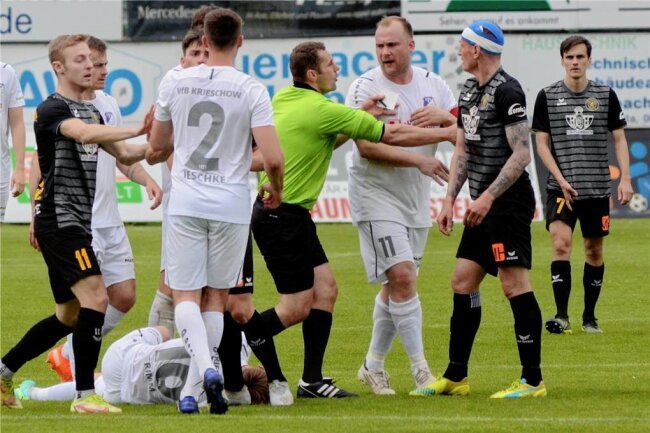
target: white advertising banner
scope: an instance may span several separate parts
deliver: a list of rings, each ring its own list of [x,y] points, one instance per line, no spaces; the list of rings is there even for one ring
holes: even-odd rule
[[[410,21],[415,31],[428,32],[460,31],[470,23],[479,18],[496,22],[506,31],[554,31],[575,30],[650,29],[650,3],[645,0],[516,0],[500,1],[478,0],[402,0],[402,15]]]
[[[650,127],[650,33],[599,33],[589,35],[594,47],[592,55],[593,65],[589,72],[590,78],[610,85],[617,93],[625,110],[630,127]],[[178,63],[181,43],[161,43],[115,43],[110,45],[108,53],[110,73],[106,82],[106,90],[118,100],[126,123],[133,124],[139,122],[155,99],[157,85],[166,71]],[[527,95],[529,120],[532,116],[535,97],[540,89],[563,77],[564,72],[560,64],[559,45],[565,35],[542,34],[538,35],[507,35],[503,61],[505,70],[520,81]],[[2,44],[2,60],[13,65],[17,72],[25,95],[28,146],[34,146],[32,118],[37,105],[55,90],[56,80],[48,62],[46,44]],[[295,39],[278,40],[247,40],[240,51],[236,66],[262,82],[272,95],[279,89],[290,84],[289,57],[292,48],[300,41]],[[457,55],[458,37],[453,35],[416,35],[416,49],[413,54],[413,64],[437,73],[445,79],[456,95],[468,75],[464,73]],[[370,37],[322,38],[340,68],[338,89],[329,96],[342,102],[351,82],[366,70],[376,65],[374,38]],[[321,199],[313,211],[317,221],[349,221],[346,162],[352,149],[347,145],[336,151]],[[126,221],[151,221],[160,219],[159,211],[149,211],[145,192],[137,186],[127,182],[119,187],[120,210]],[[24,197],[18,201],[11,199],[7,209],[6,221],[29,221],[29,203]],[[432,216],[439,210],[444,189],[434,186],[432,193]],[[439,149],[439,158],[449,162],[452,148],[442,145]],[[466,202],[464,195],[459,201],[456,217],[461,215]],[[160,179],[160,168],[146,166],[150,173]],[[535,188],[539,184],[533,176]]]
[[[103,0],[38,0],[34,1],[16,0],[3,0],[0,4],[0,33],[2,42],[48,42],[56,35],[64,33],[89,33],[106,40],[122,40],[122,1],[113,0],[109,1]]]

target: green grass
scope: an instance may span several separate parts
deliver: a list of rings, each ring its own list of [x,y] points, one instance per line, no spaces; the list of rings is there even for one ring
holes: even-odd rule
[[[400,342],[396,341],[386,364],[398,396],[377,397],[356,380],[356,371],[366,351],[372,326],[371,314],[376,288],[366,283],[359,254],[356,230],[350,225],[319,225],[319,232],[337,278],[339,294],[324,372],[335,377],[341,386],[361,394],[359,399],[335,401],[298,401],[291,408],[255,407],[235,407],[222,417],[207,416],[180,417],[173,406],[123,406],[124,413],[117,416],[81,416],[68,413],[69,403],[27,402],[23,411],[0,411],[1,432],[153,432],[206,431],[210,428],[222,431],[307,432],[428,432],[433,431],[468,432],[650,432],[650,346],[646,272],[649,264],[650,242],[647,220],[613,220],[612,233],[605,241],[606,276],[597,314],[605,333],[596,337],[579,332],[582,297],[581,279],[583,258],[581,240],[577,236],[573,260],[574,290],[569,309],[577,332],[571,336],[543,335],[543,375],[549,391],[548,398],[517,401],[490,401],[489,394],[508,385],[519,373],[517,351],[512,328],[512,314],[496,279],[488,277],[483,285],[483,319],[471,357],[470,372],[472,395],[467,398],[412,398],[407,395],[413,384]],[[43,258],[29,247],[25,225],[1,225],[1,333],[2,353],[6,352],[34,322],[54,312]],[[453,237],[447,240],[432,229],[419,280],[419,290],[423,306],[425,346],[431,369],[443,372],[447,362],[448,326],[452,303],[449,285],[460,228]],[[118,327],[105,339],[104,348],[129,330],[146,324],[148,311],[158,279],[160,227],[156,225],[132,225],[127,228],[135,252],[138,283],[138,303]],[[541,222],[533,225],[534,264],[531,276],[545,319],[554,313],[549,271],[550,242]],[[281,333],[276,340],[281,362],[294,390],[302,369],[302,336],[299,326]],[[261,311],[271,306],[278,298],[260,257],[256,255],[256,304]],[[17,375],[17,381],[29,377],[44,385],[55,381],[42,356],[26,365]]]

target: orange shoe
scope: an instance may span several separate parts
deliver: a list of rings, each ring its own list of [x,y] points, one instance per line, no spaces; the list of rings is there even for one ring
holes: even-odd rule
[[[59,346],[50,351],[48,354],[46,362],[47,362],[52,370],[56,372],[59,377],[61,382],[69,382],[73,380],[69,359],[64,356],[62,352],[63,348],[63,345],[59,345]]]

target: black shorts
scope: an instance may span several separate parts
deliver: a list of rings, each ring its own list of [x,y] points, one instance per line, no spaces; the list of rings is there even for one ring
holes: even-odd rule
[[[252,235],[249,231],[249,235],[242,268],[237,285],[229,289],[229,294],[233,295],[242,294],[253,293],[254,289],[254,271],[253,258]]]
[[[526,199],[521,201],[505,200],[497,200],[488,214],[478,227],[465,227],[461,238],[456,257],[473,261],[479,264],[489,274],[496,276],[500,267],[518,266],[530,269],[532,265],[531,224],[535,209],[534,196],[532,200]]]
[[[574,230],[577,222],[579,220],[583,238],[601,238],[607,236],[609,232],[610,219],[609,214],[609,197],[596,198],[581,200],[574,200],[571,211],[566,205],[563,194],[559,191],[548,191],[546,207],[546,225],[547,231],[552,222],[559,220],[564,222]]]
[[[273,278],[278,292],[282,294],[291,294],[307,290],[313,287],[314,281],[314,268],[328,262],[327,258],[318,237],[315,225],[308,210],[296,205],[283,203],[276,209],[265,209],[262,202],[259,198],[254,204],[251,225],[254,237],[266,263],[267,267]]]
[[[76,298],[71,290],[72,286],[82,279],[95,275],[101,275],[100,267],[91,245],[92,237],[84,232],[77,230],[62,230],[55,232],[35,235],[47,266],[52,293],[57,304],[64,303]]]

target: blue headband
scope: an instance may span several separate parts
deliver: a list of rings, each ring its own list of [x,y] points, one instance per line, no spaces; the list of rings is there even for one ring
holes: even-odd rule
[[[477,45],[485,52],[489,54],[498,55],[502,53],[504,42],[504,36],[500,27],[496,24],[492,22],[483,20],[479,20],[472,23],[462,31],[461,38],[472,46]]]

